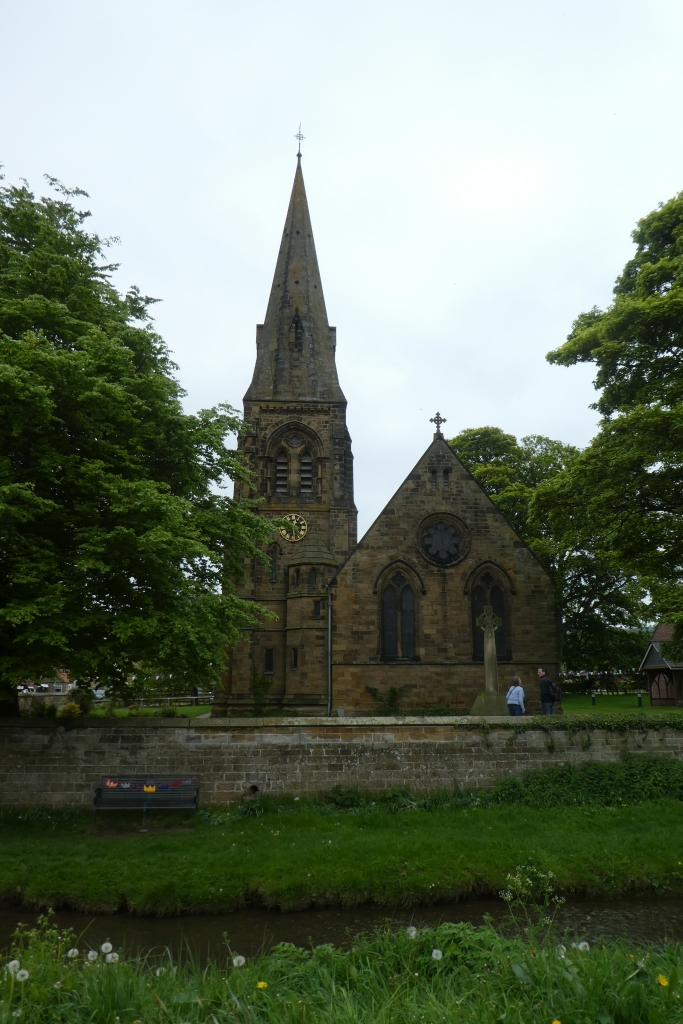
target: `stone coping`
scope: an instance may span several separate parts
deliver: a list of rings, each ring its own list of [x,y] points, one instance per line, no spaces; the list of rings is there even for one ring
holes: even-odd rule
[[[407,726],[464,727],[501,725],[505,723],[509,727],[519,720],[506,716],[416,716],[318,717],[310,716],[288,717],[229,717],[221,718],[201,715],[191,718],[122,717],[114,719],[97,716],[69,719],[18,717],[0,718],[0,728],[53,729],[78,729],[100,727],[159,729],[189,729],[267,728],[329,728],[335,731],[368,727],[379,728]],[[537,720],[541,724],[542,715],[521,718],[526,722]]]

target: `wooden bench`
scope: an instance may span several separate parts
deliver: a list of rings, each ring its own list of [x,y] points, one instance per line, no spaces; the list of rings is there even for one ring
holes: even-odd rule
[[[106,775],[101,777],[100,784],[95,790],[94,799],[94,812],[105,810],[143,810],[143,824],[148,810],[192,809],[196,814],[198,804],[200,776],[112,776]]]

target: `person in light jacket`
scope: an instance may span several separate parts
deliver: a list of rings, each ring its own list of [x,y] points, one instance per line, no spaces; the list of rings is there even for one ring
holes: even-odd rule
[[[521,685],[521,678],[518,676],[513,676],[512,684],[507,693],[506,699],[510,716],[521,716],[525,714],[524,695],[524,691]]]

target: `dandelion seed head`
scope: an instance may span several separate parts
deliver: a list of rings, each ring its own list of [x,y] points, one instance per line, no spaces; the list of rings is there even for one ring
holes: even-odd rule
[[[118,963],[119,959],[119,954],[116,952],[111,952],[106,955],[106,963]]]
[[[244,966],[246,962],[245,957],[241,955],[237,955],[232,958],[232,963],[234,967],[239,968]]]
[[[75,947],[68,950],[67,954],[66,954],[68,958],[74,958],[78,956],[79,954],[79,950]]]
[[[29,977],[29,971],[25,969],[20,969],[16,971],[15,977],[17,981],[21,983],[25,982]]]
[[[111,952],[113,948],[112,944],[110,942],[106,942],[101,945],[100,949],[103,954],[107,954]]]
[[[443,954],[441,950],[437,948],[433,948],[431,955],[432,959],[436,961],[440,961],[443,957]]]
[[[407,934],[410,939],[415,939],[417,935],[417,928],[414,926],[409,926],[406,930]]]
[[[87,955],[87,960],[92,963],[93,962],[98,959],[98,953],[94,950],[90,950]]]

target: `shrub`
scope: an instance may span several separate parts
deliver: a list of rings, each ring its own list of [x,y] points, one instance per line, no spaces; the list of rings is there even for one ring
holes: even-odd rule
[[[57,712],[57,718],[76,718],[82,713],[79,704],[73,701],[70,701],[62,706]]]

